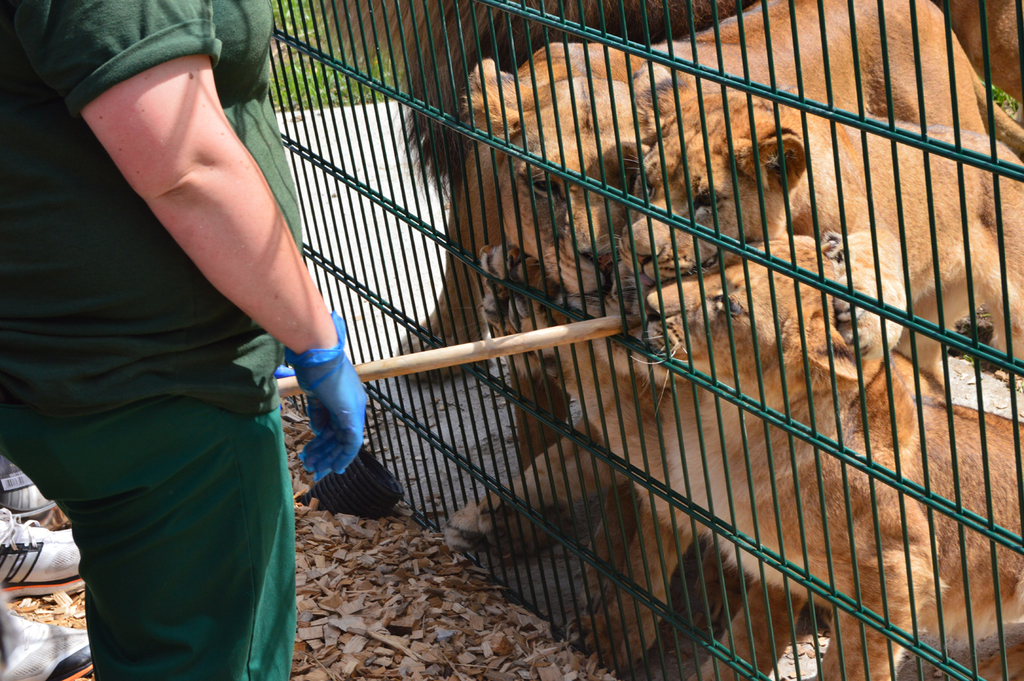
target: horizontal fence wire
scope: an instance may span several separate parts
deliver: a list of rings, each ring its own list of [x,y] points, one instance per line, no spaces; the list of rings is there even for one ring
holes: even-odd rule
[[[1022,615],[1015,595],[1024,576],[1024,471],[1021,467],[1018,380],[1023,375],[1019,251],[1024,233],[1024,134],[988,95],[1007,69],[995,49],[1024,39],[1020,9],[982,1],[975,22],[1000,17],[1010,29],[980,35],[980,57],[970,53],[960,8],[911,0],[895,3],[817,0],[779,2],[538,4],[508,1],[275,0],[272,96],[301,201],[307,262],[329,304],[347,317],[356,362],[606,315],[621,318],[624,332],[612,338],[371,385],[370,448],[405,484],[416,519],[488,568],[515,598],[543,616],[619,678],[806,678],[817,671],[831,678],[923,677],[934,672],[965,681],[1014,668],[1007,633]],[[978,329],[988,315],[1007,349],[992,345]],[[996,644],[984,650],[974,639],[995,634]],[[984,411],[999,402],[1006,417]]]

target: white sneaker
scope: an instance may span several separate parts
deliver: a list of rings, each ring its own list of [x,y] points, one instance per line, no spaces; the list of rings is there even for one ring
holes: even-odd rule
[[[0,674],[0,681],[72,681],[90,673],[93,668],[87,632],[83,630],[73,629],[29,621],[15,615],[0,613],[0,617],[7,617],[8,623],[4,630],[9,630],[14,641],[3,640],[6,653],[6,666]]]
[[[42,528],[34,521],[22,522],[14,518],[8,509],[0,507],[0,579],[3,583],[3,590],[12,598],[43,595],[80,588],[84,583],[78,574],[80,554],[69,530],[54,532]]]

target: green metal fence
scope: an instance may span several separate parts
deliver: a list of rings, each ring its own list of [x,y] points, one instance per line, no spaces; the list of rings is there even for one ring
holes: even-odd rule
[[[549,3],[503,0],[338,0],[277,3],[272,87],[304,212],[307,258],[329,302],[348,319],[356,362],[507,333],[613,314],[623,321],[618,337],[371,386],[370,448],[404,481],[417,518],[486,565],[513,596],[547,617],[621,678],[808,677],[818,669],[828,678],[991,678],[1014,673],[1024,579],[1024,475],[1020,455],[1021,344],[1024,340],[1024,132],[1005,110],[1020,93],[1022,19],[1019,4],[992,0],[977,7],[913,0],[795,0],[689,3],[678,0]]]

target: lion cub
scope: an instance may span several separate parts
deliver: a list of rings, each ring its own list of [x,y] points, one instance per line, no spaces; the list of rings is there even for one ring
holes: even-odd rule
[[[833,307],[820,291],[751,263],[704,277],[704,298],[694,282],[662,289],[666,317],[649,322],[651,335],[667,330],[664,346],[677,349],[677,358],[750,396],[754,403],[809,427],[804,437],[835,440],[844,444],[846,461],[736,406],[723,407],[715,426],[726,432],[746,432],[745,447],[738,441],[721,452],[729,467],[708,467],[709,491],[717,507],[734,509],[735,530],[789,561],[795,570],[854,599],[859,594],[868,621],[887,622],[904,632],[944,631],[946,636],[983,636],[996,631],[998,607],[1005,622],[1024,617],[1024,555],[991,541],[956,518],[956,502],[969,514],[990,519],[1016,537],[1021,531],[1013,421],[927,398],[918,401],[912,393],[913,366],[901,356],[863,362],[860,373],[852,350],[832,323]],[[832,641],[823,659],[822,679],[890,679],[889,638],[859,621],[844,607],[836,610]],[[811,238],[796,236],[793,263],[817,273],[822,255],[827,278],[830,268],[841,269],[842,252],[834,238],[823,249]],[[896,478],[929,491],[932,508],[892,486]],[[769,584],[783,584],[782,573],[766,567],[762,574]],[[747,557],[741,565],[746,573],[759,577],[757,560]],[[790,586],[795,610],[806,601],[806,592]],[[788,253],[788,243],[770,243],[774,253]],[[905,651],[894,645],[894,669]],[[868,476],[857,462],[879,471]],[[710,395],[705,413],[713,413]]]
[[[790,232],[809,236],[827,231],[846,232],[851,256],[849,266],[836,272],[836,280],[845,285],[852,276],[853,289],[903,311],[912,303],[913,314],[935,323],[944,318],[947,327],[981,303],[987,304],[995,324],[992,345],[1005,350],[1005,311],[1019,310],[1024,302],[1024,268],[1008,265],[1024,247],[1024,184],[964,165],[962,192],[957,163],[931,154],[927,166],[922,152],[901,144],[896,152],[888,140],[832,124],[816,116],[806,116],[806,131],[799,112],[782,106],[777,113],[769,102],[734,92],[726,96],[706,90],[702,98],[692,89],[681,92],[680,117],[677,122],[674,103],[662,114],[663,154],[649,148],[644,158],[645,191],[652,204],[691,219],[701,227],[747,244],[781,238]],[[631,227],[639,266],[647,277],[674,280],[678,272],[691,273],[718,265],[718,253],[714,245],[675,230],[660,221],[641,218]],[[858,320],[858,340],[864,358],[877,359],[883,354],[882,322],[874,315]],[[941,347],[918,335],[919,365],[941,378]],[[962,131],[959,138],[965,148],[988,155],[991,142],[987,136]],[[1018,357],[1024,352],[1024,318],[1014,314],[1010,329]],[[853,317],[846,305],[838,326],[848,344],[853,340]],[[884,325],[889,347],[897,346],[904,329],[891,320]],[[929,138],[954,144],[954,131],[937,126],[928,129]],[[905,337],[900,349],[907,351],[910,339]],[[967,292],[973,284],[973,302]]]

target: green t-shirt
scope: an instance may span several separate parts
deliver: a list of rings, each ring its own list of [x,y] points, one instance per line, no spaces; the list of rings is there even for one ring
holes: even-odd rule
[[[268,95],[271,5],[263,0],[14,0],[0,5],[0,386],[38,410],[55,416],[92,413],[156,395],[188,395],[239,413],[262,413],[277,406],[276,386],[271,374],[282,358],[280,345],[211,286],[123,178],[80,115],[81,108],[110,87],[162,62],[188,55],[210,55],[218,92],[229,121],[262,169],[298,242],[300,226],[295,192]]]

